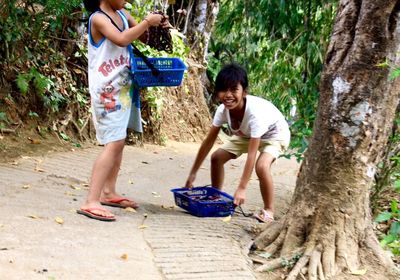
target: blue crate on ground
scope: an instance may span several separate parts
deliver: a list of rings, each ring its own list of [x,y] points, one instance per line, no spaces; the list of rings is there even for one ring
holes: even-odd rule
[[[212,187],[196,187],[191,189],[185,188],[178,188],[170,190],[174,193],[174,195],[176,205],[187,211],[191,214],[200,217],[225,217],[230,215],[234,212],[233,197],[228,194],[217,189]],[[215,197],[217,196],[221,198],[217,201],[213,201],[206,199],[209,197]]]
[[[148,58],[148,59],[160,73],[158,76],[154,76],[151,71],[141,58],[136,57],[132,59],[132,72],[134,73],[134,77],[135,81],[139,87],[169,86],[179,86],[182,81],[184,72],[187,68],[181,59],[177,58]]]

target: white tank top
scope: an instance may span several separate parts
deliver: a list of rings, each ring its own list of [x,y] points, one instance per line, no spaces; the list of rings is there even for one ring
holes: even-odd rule
[[[96,130],[96,136],[101,145],[114,141],[120,140],[126,138],[126,131],[129,119],[131,104],[130,88],[131,86],[131,78],[129,52],[127,47],[120,47],[104,37],[96,44],[91,35],[91,22],[93,15],[100,12],[93,13],[89,19],[88,40],[88,62],[89,90],[91,98],[92,115]],[[123,21],[124,29],[129,28],[127,19],[122,11],[117,11]]]

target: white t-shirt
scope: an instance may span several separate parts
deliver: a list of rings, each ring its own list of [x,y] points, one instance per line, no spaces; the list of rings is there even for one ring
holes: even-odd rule
[[[271,102],[259,97],[248,95],[246,97],[246,105],[244,116],[239,128],[235,130],[232,128],[229,110],[222,104],[218,107],[213,120],[213,125],[220,128],[223,124],[227,123],[234,135],[240,136],[246,138],[260,138],[263,140],[272,140],[283,141],[287,143],[290,141],[290,134],[289,127],[283,115]]]

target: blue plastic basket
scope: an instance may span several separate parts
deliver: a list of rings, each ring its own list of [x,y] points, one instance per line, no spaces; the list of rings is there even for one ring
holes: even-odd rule
[[[223,217],[231,215],[234,212],[233,197],[228,194],[218,190],[218,189],[211,187],[196,187],[191,189],[185,188],[179,188],[170,190],[174,193],[174,196],[176,205],[187,211],[191,214],[195,216],[202,217]],[[207,200],[211,197],[219,197],[219,200]]]
[[[159,76],[154,76],[151,71],[141,58],[136,57],[132,59],[132,70],[136,84],[140,87],[168,86],[179,86],[182,81],[184,72],[187,68],[181,59],[177,58],[147,58],[160,72]]]

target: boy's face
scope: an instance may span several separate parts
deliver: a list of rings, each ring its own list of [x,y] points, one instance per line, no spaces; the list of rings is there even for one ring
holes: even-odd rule
[[[245,91],[240,83],[239,82],[236,86],[229,89],[225,91],[221,91],[217,93],[218,98],[220,102],[224,104],[225,108],[229,110],[240,109],[242,109],[244,105],[244,97],[246,96],[247,92]]]

